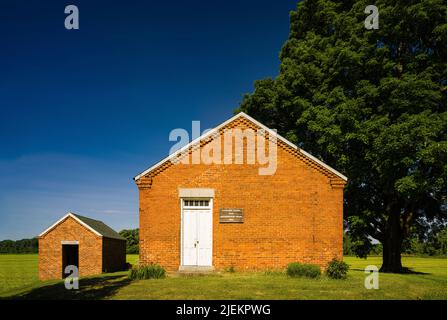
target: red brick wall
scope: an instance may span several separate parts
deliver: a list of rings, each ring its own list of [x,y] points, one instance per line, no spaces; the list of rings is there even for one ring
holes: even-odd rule
[[[334,257],[342,258],[343,204],[343,181],[281,142],[277,145],[278,163],[276,173],[267,177],[258,174],[259,165],[241,165],[167,164],[138,180],[140,213],[140,263],[159,263],[169,270],[177,270],[180,264],[180,204],[178,188],[211,188],[215,190],[213,210],[213,265],[218,270],[232,265],[238,270],[245,270],[269,268],[281,268],[294,261],[318,264],[323,267]],[[245,220],[243,224],[219,224],[219,208],[244,208]],[[237,120],[230,125],[242,128],[254,125],[244,120]]]
[[[103,238],[103,272],[111,272],[120,271],[125,269],[126,257],[126,241],[122,240],[106,238]]]
[[[46,234],[39,238],[39,278],[42,280],[62,278],[62,246],[61,241],[79,241],[79,275],[84,276],[102,273],[102,238],[96,235],[72,218],[70,216]]]

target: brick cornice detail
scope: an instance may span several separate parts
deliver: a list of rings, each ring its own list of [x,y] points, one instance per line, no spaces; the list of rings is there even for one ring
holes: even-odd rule
[[[346,184],[347,183],[343,180],[337,177],[333,178],[330,178],[330,183],[332,188],[344,188],[344,187]]]
[[[329,170],[317,162],[303,154],[298,150],[291,147],[281,140],[277,140],[277,146],[288,152],[306,163],[306,165],[318,171],[324,175],[330,178],[330,183],[333,188],[342,188],[346,185],[346,181],[336,176]],[[152,184],[152,178],[163,172],[168,168],[173,165],[172,161],[167,160],[151,171],[145,176],[136,181],[137,185],[140,189],[150,189]],[[226,129],[231,129],[236,127],[243,128],[250,128],[255,130],[260,128],[247,119],[237,119],[218,130],[220,135]],[[201,148],[211,141],[211,136],[195,144],[190,146],[189,150],[184,152],[184,156],[190,156],[194,148]],[[141,180],[150,179],[146,182],[141,181]]]
[[[136,181],[137,186],[140,190],[143,189],[150,189],[152,185],[152,177],[148,176],[145,176]]]

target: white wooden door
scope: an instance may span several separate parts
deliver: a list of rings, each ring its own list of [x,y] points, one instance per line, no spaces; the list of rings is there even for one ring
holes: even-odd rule
[[[195,210],[189,210],[185,209],[183,212],[183,264],[188,266],[197,265],[197,216]]]
[[[200,202],[191,202],[189,200],[184,201],[183,212],[183,243],[182,252],[183,260],[182,262],[184,266],[212,266],[212,214],[211,201],[208,200]]]
[[[212,266],[212,214],[210,208],[205,210],[200,210],[197,212],[198,224],[198,247],[197,245],[198,251],[198,264],[196,265],[203,266]]]

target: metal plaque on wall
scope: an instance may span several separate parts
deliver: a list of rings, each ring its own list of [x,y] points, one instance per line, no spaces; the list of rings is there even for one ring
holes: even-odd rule
[[[221,208],[220,211],[219,219],[220,223],[243,223],[244,221],[244,210],[240,208]]]

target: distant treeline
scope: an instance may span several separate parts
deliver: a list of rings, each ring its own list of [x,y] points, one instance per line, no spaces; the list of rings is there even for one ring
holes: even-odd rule
[[[122,230],[118,233],[122,236],[127,239],[126,246],[126,253],[129,254],[138,254],[139,252],[139,229],[132,229],[130,230]]]
[[[0,241],[0,253],[38,253],[38,240],[37,238],[34,238],[30,239],[24,239],[15,241],[11,240],[6,240]]]
[[[38,253],[38,238],[33,238],[31,239],[24,239],[15,241],[13,240],[6,240],[0,241],[0,254],[11,253]],[[139,254],[139,229],[134,229],[132,230],[123,230],[118,233],[127,240],[126,245],[126,252],[129,254]]]
[[[415,231],[408,236],[404,241],[402,245],[402,254],[412,255],[443,256],[447,256],[447,226],[442,225],[435,228],[431,228],[430,231],[423,234],[419,234]],[[344,255],[355,255],[355,247],[357,244],[346,232],[343,237],[343,251]],[[382,255],[382,243],[377,243],[375,244],[371,244],[371,248],[370,255]]]

